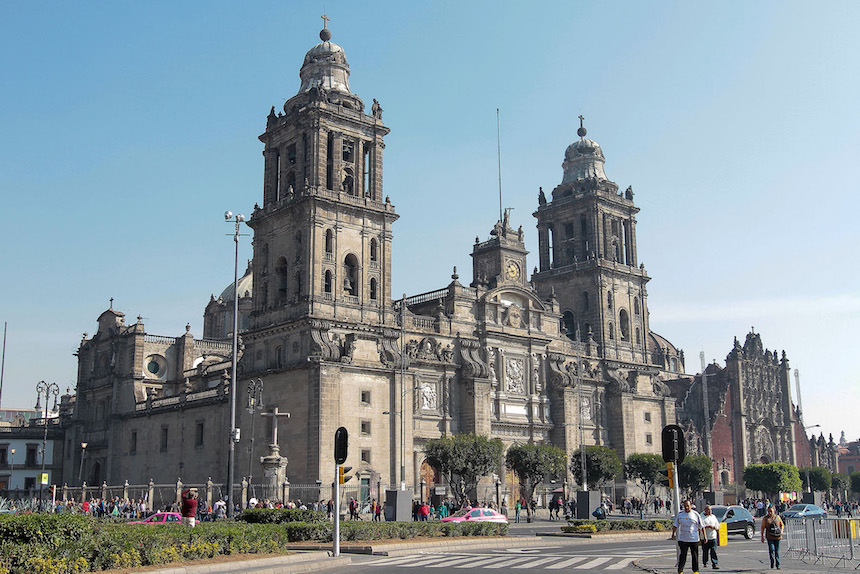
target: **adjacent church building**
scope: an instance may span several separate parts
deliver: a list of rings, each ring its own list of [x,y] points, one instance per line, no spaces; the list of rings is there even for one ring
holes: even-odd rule
[[[239,298],[240,359],[236,384],[239,438],[235,479],[261,476],[260,459],[270,453],[274,408],[290,417],[280,420],[280,452],[290,484],[330,484],[334,478],[333,445],[335,430],[343,425],[350,433],[348,464],[360,483],[377,489],[408,484],[419,497],[444,483],[426,461],[422,450],[427,440],[458,433],[476,433],[512,443],[553,443],[570,454],[582,444],[611,446],[622,460],[632,453],[659,452],[661,428],[680,421],[688,426],[692,451],[708,452],[715,460],[715,482],[736,482],[745,463],[776,460],[798,463],[804,436],[791,400],[787,360],[762,349],[758,333],[730,352],[725,369],[709,365],[710,412],[703,416],[700,379],[685,375],[685,353],[650,329],[646,269],[639,261],[633,188],[622,191],[604,172],[604,152],[581,125],[576,140],[564,151],[560,183],[548,195],[541,189],[537,198],[538,265],[529,276],[523,229],[504,216],[492,229],[480,229],[471,250],[472,270],[412,296],[396,299],[392,292],[392,246],[399,189],[383,190],[385,137],[389,133],[378,101],[369,106],[350,90],[347,56],[325,28],[301,64],[299,92],[266,117],[263,144],[262,194],[247,222],[253,233],[253,258],[235,291],[232,284],[205,307],[203,336],[164,337],[147,333],[140,317],[132,324],[111,307],[100,315],[96,333],[80,341],[77,385],[64,418],[66,441],[65,483],[109,484],[211,480],[226,483],[233,299]],[[250,382],[264,386],[264,411],[246,410]],[[499,460],[500,487],[511,491],[515,481]],[[711,445],[702,443],[708,424]]]

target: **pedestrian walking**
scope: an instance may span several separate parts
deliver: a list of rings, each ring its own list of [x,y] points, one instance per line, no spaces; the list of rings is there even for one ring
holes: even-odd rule
[[[703,512],[704,535],[703,548],[703,567],[707,568],[709,559],[714,570],[718,570],[718,559],[716,549],[718,532],[720,527],[718,518],[712,512],[711,505],[706,505]]]
[[[698,549],[700,542],[703,538],[703,523],[701,515],[696,511],[692,509],[692,503],[686,499],[683,503],[683,510],[678,513],[673,523],[672,539],[677,537],[680,553],[677,568],[678,574],[682,574],[688,552],[691,553],[692,571],[697,574],[699,570],[699,562]]]
[[[776,514],[773,506],[767,507],[767,513],[763,519],[761,525],[761,542],[767,541],[770,564],[771,568],[781,569],[780,565],[779,548],[784,528],[784,524],[781,518]]]

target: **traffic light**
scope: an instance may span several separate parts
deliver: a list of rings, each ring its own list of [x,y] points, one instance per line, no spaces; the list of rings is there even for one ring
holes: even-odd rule
[[[669,489],[674,488],[675,471],[674,467],[674,463],[671,462],[667,462],[666,465],[667,468],[664,470],[660,470],[659,473],[664,476],[668,478],[668,485]]]
[[[684,434],[683,430],[680,426],[672,424],[663,428],[661,436],[662,442],[662,454],[664,462],[674,462],[679,465],[685,459],[686,449]]]
[[[334,443],[334,453],[335,463],[339,465],[343,464],[347,458],[348,450],[348,434],[347,429],[343,427],[339,427],[335,432]]]
[[[353,476],[345,476],[353,467],[349,466],[345,467],[341,465],[342,466],[338,466],[338,480],[339,484],[343,484],[349,481]]]
[[[51,484],[53,485],[49,485],[48,490],[48,494],[53,498],[55,491],[55,485]]]

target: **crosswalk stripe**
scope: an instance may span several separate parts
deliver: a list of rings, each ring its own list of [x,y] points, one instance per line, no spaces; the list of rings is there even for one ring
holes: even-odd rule
[[[518,569],[525,569],[530,568],[551,562],[552,562],[558,559],[557,555],[552,557],[542,558],[534,561],[519,565],[513,566],[513,568]]]
[[[600,558],[597,558],[591,561],[581,565],[574,567],[577,569],[590,569],[600,565],[612,559],[611,557],[604,557]]]
[[[490,558],[481,562],[480,567],[482,567],[488,564],[511,559],[510,555],[503,555]],[[456,568],[475,568],[480,566],[476,564],[466,564],[462,565],[454,566]]]
[[[624,568],[634,561],[637,558],[625,558],[616,563],[613,564],[606,567],[607,570],[611,570],[620,569]]]
[[[389,557],[376,560],[368,563],[368,565],[395,565],[409,562],[415,559],[415,555],[411,555],[406,557],[394,558]]]
[[[552,565],[546,567],[546,569],[559,569],[567,567],[582,561],[588,557],[582,556],[577,556],[579,557],[574,557]]]
[[[475,556],[469,556],[467,557],[453,558],[447,561],[439,562],[426,567],[432,568],[436,568],[447,567],[463,563],[475,563]],[[425,566],[425,564],[421,564],[421,566]]]
[[[518,557],[510,559],[505,561],[487,565],[485,566],[482,565],[483,568],[496,568],[507,567],[522,561],[527,561],[533,559],[530,555],[529,557]]]

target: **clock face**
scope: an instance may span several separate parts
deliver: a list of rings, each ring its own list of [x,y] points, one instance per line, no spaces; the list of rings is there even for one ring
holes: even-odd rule
[[[510,280],[517,280],[520,276],[520,270],[519,265],[515,262],[511,261],[507,263],[506,270],[506,277]]]

